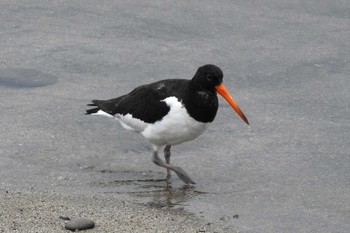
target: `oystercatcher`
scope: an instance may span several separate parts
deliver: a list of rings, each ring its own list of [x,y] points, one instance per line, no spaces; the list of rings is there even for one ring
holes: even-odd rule
[[[179,79],[168,79],[137,87],[129,93],[116,98],[105,100],[93,100],[88,106],[96,107],[85,111],[87,115],[102,115],[118,119],[121,124],[125,129],[137,132],[147,139],[153,146],[153,162],[157,165],[167,169],[167,173],[166,182],[170,184],[171,175],[170,170],[174,171],[183,182],[187,184],[196,184],[182,168],[170,164],[170,152],[171,146],[195,139],[202,134],[215,117],[218,109],[218,102],[217,93],[221,94],[244,121],[249,124],[247,119],[227,90],[222,82],[223,78],[223,73],[220,68],[212,64],[208,64],[198,68],[197,72],[191,80]],[[164,147],[164,151],[165,163],[158,155],[158,151]]]

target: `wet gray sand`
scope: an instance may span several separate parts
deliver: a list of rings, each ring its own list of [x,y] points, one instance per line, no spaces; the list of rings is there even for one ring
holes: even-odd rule
[[[206,223],[193,215],[173,210],[161,210],[134,204],[130,202],[117,200],[112,197],[100,196],[78,196],[74,195],[70,196],[53,193],[12,192],[1,190],[0,203],[0,232],[71,232],[65,228],[65,222],[61,216],[70,216],[70,218],[82,218],[89,219],[95,222],[95,227],[85,232],[232,232],[232,227],[231,229],[215,226],[218,224],[212,223]]]

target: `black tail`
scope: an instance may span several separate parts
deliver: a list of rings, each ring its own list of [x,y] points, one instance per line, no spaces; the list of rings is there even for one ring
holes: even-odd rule
[[[106,113],[112,115],[116,115],[114,114],[118,113],[118,105],[119,101],[123,99],[124,96],[123,96],[112,99],[106,100],[92,100],[92,103],[91,103],[86,106],[93,106],[97,108],[94,108],[86,110],[86,114],[89,115],[95,113],[96,113],[100,110],[104,111]]]
[[[88,115],[96,113],[100,110],[99,104],[101,104],[105,101],[101,100],[92,100],[92,103],[86,105],[89,106],[95,106],[98,108],[94,108],[86,110],[86,113],[84,114]]]
[[[90,109],[86,110],[85,116],[86,115],[88,115],[96,113],[101,109],[97,108],[92,108],[94,109]]]

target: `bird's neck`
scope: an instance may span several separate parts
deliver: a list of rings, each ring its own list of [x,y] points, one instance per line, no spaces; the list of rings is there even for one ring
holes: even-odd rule
[[[211,122],[213,121],[216,115],[218,107],[218,102],[217,95],[215,91],[197,87],[198,88],[192,89],[190,89],[190,90],[187,97],[185,102],[186,102],[188,112],[191,117],[198,121],[206,123]],[[188,87],[191,88],[191,86]]]

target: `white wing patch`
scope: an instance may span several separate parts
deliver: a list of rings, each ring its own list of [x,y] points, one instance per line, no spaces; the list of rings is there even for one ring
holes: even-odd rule
[[[116,114],[116,116],[119,121],[124,128],[131,131],[141,132],[147,127],[148,123],[144,122],[143,121],[133,117],[131,114],[122,115],[120,114]]]
[[[97,112],[90,115],[92,115],[105,116],[111,118],[118,119],[123,128],[127,129],[127,130],[139,132],[143,131],[147,126],[147,123],[135,118],[130,114],[123,115],[119,114],[117,114],[114,116],[105,112],[101,110],[100,110]]]
[[[112,118],[114,118],[114,116],[103,111],[102,110],[98,110],[96,113],[90,114],[93,115],[106,116]]]

